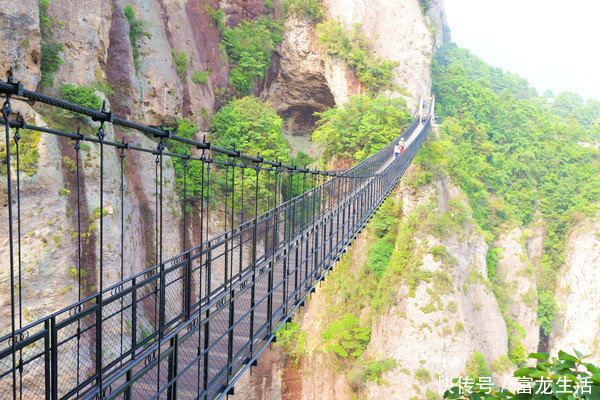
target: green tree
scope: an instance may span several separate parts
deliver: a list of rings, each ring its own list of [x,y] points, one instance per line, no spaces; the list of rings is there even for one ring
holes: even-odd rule
[[[372,98],[365,96],[354,96],[342,107],[337,106],[318,115],[322,118],[317,122],[317,127],[313,134],[313,140],[325,144],[323,156],[326,162],[330,160],[335,156],[340,157],[348,157],[356,161],[360,161],[377,152],[404,131],[410,122],[411,118],[404,100],[400,98],[391,99],[383,96]]]
[[[293,15],[299,18],[304,18],[311,19],[317,21],[323,17],[324,13],[322,6],[322,0],[284,0],[282,4],[283,10],[286,15]]]
[[[213,116],[212,137],[212,143],[216,146],[228,149],[235,149],[249,155],[259,155],[267,160],[288,162],[289,145],[284,138],[282,129],[283,121],[268,104],[261,101],[255,97],[249,96],[232,101],[222,108]],[[242,200],[242,190],[235,190],[235,197],[236,210],[241,208],[243,203],[254,205],[256,192],[258,190],[260,211],[265,211],[274,203],[273,194],[275,181],[273,175],[266,172],[259,173],[258,189],[256,185],[256,172],[251,169],[245,171],[245,177],[243,187],[244,196]],[[220,186],[223,193],[229,193],[232,184],[221,180]],[[221,177],[226,176],[221,169]],[[225,159],[222,155],[216,158]],[[229,191],[225,192],[227,185]],[[240,173],[238,168],[238,178]]]
[[[283,121],[267,103],[261,101],[255,97],[249,96],[240,99],[234,100],[219,110],[213,117],[212,135],[213,143],[217,146],[229,149],[235,148],[246,154],[254,155],[259,154],[263,157],[270,160],[286,160],[289,152],[289,147],[284,138],[282,131]]]
[[[322,338],[327,344],[324,350],[334,352],[341,357],[357,357],[362,354],[370,340],[370,327],[366,326],[362,323],[361,319],[352,314],[348,313],[337,320],[329,324],[322,334]]]
[[[255,21],[251,22],[245,20],[235,27],[231,29],[223,27],[223,44],[230,66],[230,82],[238,95],[248,95],[256,83],[265,76],[271,61],[271,56],[276,44],[280,43],[282,39],[281,35],[282,27],[278,25],[270,18],[263,17]]]

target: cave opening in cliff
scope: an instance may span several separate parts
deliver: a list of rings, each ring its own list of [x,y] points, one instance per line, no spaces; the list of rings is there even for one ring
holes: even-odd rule
[[[314,114],[319,111],[323,111],[311,106],[295,106],[288,109],[281,114],[284,121],[283,129],[286,134],[294,136],[305,136],[312,137],[312,133],[314,132],[316,124],[319,119],[320,118]]]

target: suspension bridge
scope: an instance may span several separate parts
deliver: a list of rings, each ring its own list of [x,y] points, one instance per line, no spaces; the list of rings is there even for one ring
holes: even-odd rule
[[[262,351],[276,339],[276,333],[305,302],[391,192],[409,166],[429,131],[433,100],[428,113],[416,112],[408,129],[381,150],[348,170],[334,171],[313,170],[213,146],[210,142],[187,139],[171,128],[146,126],[123,119],[105,108],[94,110],[24,89],[10,77],[0,83],[0,92],[5,99],[0,120],[5,132],[7,200],[1,224],[7,224],[8,237],[10,298],[10,332],[0,339],[0,399],[215,399],[234,394],[237,379],[257,362]],[[73,144],[75,159],[72,173],[76,183],[72,190],[77,251],[75,258],[79,301],[27,325],[23,318],[22,205],[29,200],[22,194],[20,142],[30,132],[61,137]],[[142,272],[127,275],[125,238],[130,235],[123,207],[127,195],[125,162],[134,152],[153,156],[152,170],[156,186],[153,218],[153,265],[128,268]],[[99,226],[96,233],[98,246],[92,266],[85,256],[89,238],[82,227],[82,184],[84,173],[79,151],[84,143],[98,151],[98,166],[93,183],[98,185]],[[93,133],[68,132],[30,124],[12,109],[16,101],[36,102],[97,121]],[[183,190],[181,228],[184,249],[173,256],[166,256],[174,247],[166,241],[165,176],[167,160],[183,164]],[[105,276],[107,265],[106,201],[105,186],[108,181],[120,180],[119,244],[120,281],[111,283]],[[132,145],[125,138],[110,140],[106,133],[109,126],[128,132],[132,130],[154,138],[157,148]],[[199,172],[200,196],[192,200],[198,207],[190,209],[189,172],[193,162]],[[200,243],[187,245],[185,237],[192,221],[200,227]],[[194,150],[181,155],[168,151],[170,142],[182,143]],[[400,157],[394,158],[393,147],[403,137],[408,145]],[[82,290],[83,269],[89,272],[95,288]],[[107,156],[118,156],[117,170],[107,167]],[[209,235],[217,219],[223,233]],[[217,176],[225,187],[219,195],[215,189]]]

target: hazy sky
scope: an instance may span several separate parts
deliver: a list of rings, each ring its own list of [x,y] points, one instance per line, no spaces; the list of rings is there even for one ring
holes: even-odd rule
[[[445,0],[447,15],[452,35],[452,40],[492,65],[517,74],[524,78],[541,93],[548,89],[552,90],[555,95],[563,91],[572,91],[581,95],[584,100],[592,98],[600,101],[600,0]]]

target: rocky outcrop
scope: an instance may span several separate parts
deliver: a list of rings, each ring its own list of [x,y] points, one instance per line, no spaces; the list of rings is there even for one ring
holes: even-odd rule
[[[75,0],[50,1],[47,12],[50,18],[56,20],[59,26],[53,29],[52,34],[55,40],[63,45],[64,49],[61,54],[64,63],[60,67],[53,77],[57,85],[68,83],[75,86],[91,85],[96,81],[97,71],[103,71],[106,64],[107,51],[109,44],[109,33],[111,17],[110,3],[103,0],[94,0],[83,2]],[[30,13],[38,11],[30,9]]]
[[[444,0],[431,0],[431,6],[427,14],[430,26],[434,33],[435,43],[435,47],[438,48],[443,45],[451,42],[451,32],[448,23],[444,4]]]
[[[111,24],[109,32],[110,42],[107,52],[107,58],[105,72],[107,81],[115,92],[111,97],[114,112],[118,115],[128,116],[133,114],[133,107],[134,103],[129,100],[132,98],[140,98],[135,69],[131,44],[129,37],[129,24],[123,13],[121,6],[113,0],[112,5],[112,15]]]
[[[314,21],[290,18],[285,21],[285,28],[282,43],[278,50],[279,64],[279,74],[270,86],[262,95],[279,114],[284,113],[288,110],[294,110],[306,109],[306,113],[311,114],[315,111],[321,112],[335,105],[336,101],[326,78],[326,71],[324,58],[317,45],[314,31],[315,27]]]
[[[592,355],[587,361],[597,365],[600,361],[600,305],[598,301],[600,293],[600,272],[597,268],[600,261],[600,238],[598,234],[600,230],[600,222],[597,217],[578,225],[570,234],[567,239],[566,263],[562,269],[557,281],[556,297],[560,307],[560,312],[549,341],[551,350],[554,354],[561,350],[571,352],[575,349],[586,355]]]
[[[2,45],[0,49],[0,77],[6,81],[6,73],[11,66],[14,70],[15,81],[20,81],[29,88],[35,88],[40,80],[41,48],[41,35],[39,25],[38,0],[26,0],[22,1],[11,1],[3,3],[0,9],[0,41]]]
[[[507,353],[507,334],[505,325],[496,300],[487,281],[486,255],[487,249],[483,235],[477,231],[472,220],[457,231],[450,232],[442,239],[429,235],[417,239],[421,247],[444,246],[447,250],[446,261],[434,258],[432,254],[425,253],[422,258],[421,271],[427,271],[438,276],[446,276],[452,286],[442,289],[433,278],[430,282],[422,281],[417,287],[414,296],[410,296],[408,287],[401,287],[396,296],[396,304],[374,321],[372,334],[368,349],[369,354],[394,358],[398,364],[397,368],[382,375],[389,385],[379,386],[370,382],[367,387],[367,398],[393,398],[402,392],[402,399],[414,396],[424,398],[427,390],[439,394],[439,382],[433,378],[430,383],[416,372],[428,370],[427,376],[439,376],[443,379],[464,376],[465,367],[474,352],[482,352],[489,364]],[[416,193],[412,193],[401,183],[397,196],[401,197],[405,218],[416,207],[427,204],[435,192],[440,193],[438,200],[440,210],[447,209],[449,200],[461,198],[460,190],[446,178],[433,186],[422,188]],[[426,305],[437,303],[433,310]]]
[[[52,135],[40,135],[39,152],[36,174],[21,174],[20,179],[21,217],[21,237],[18,236],[16,190],[16,178],[13,174],[13,234],[15,239],[13,273],[15,278],[14,285],[17,290],[16,309],[16,328],[19,328],[18,304],[19,290],[22,298],[23,326],[33,322],[77,301],[77,288],[69,274],[69,268],[74,267],[73,257],[77,252],[77,243],[68,229],[72,227],[65,211],[70,208],[68,197],[59,195],[59,190],[67,188],[61,168],[61,156],[57,137]],[[9,240],[8,209],[6,175],[0,177],[0,221],[0,284],[3,289],[0,294],[0,336],[9,333],[11,325],[11,270]],[[28,122],[40,126],[46,126],[40,115],[24,104],[14,100],[13,105],[14,111],[19,111]],[[18,286],[19,276],[18,239],[21,243],[21,287]],[[21,133],[22,137],[35,134],[31,131]]]
[[[543,231],[540,227],[530,231],[523,231],[518,226],[501,235],[494,247],[501,249],[498,258],[498,269],[496,275],[499,280],[499,284],[510,294],[507,298],[508,313],[512,319],[524,329],[524,336],[520,339],[528,354],[532,352],[537,352],[540,338],[540,332],[537,313],[537,307],[538,301],[536,281],[534,273],[535,264],[541,259],[543,247]]]
[[[433,39],[429,31],[424,17],[421,11],[418,0],[376,0],[367,2],[358,0],[349,1],[343,0],[324,0],[323,4],[329,16],[340,21],[345,28],[352,28],[353,24],[358,23],[362,25],[362,32],[368,37],[374,51],[379,56],[386,59],[399,62],[399,66],[394,71],[396,75],[395,82],[399,87],[406,89],[408,96],[407,102],[410,108],[414,108],[417,104],[421,95],[429,97],[431,84],[430,69],[433,47]],[[333,73],[331,77],[344,77],[343,73]],[[336,83],[332,81],[331,86],[336,87]],[[399,94],[389,94],[394,96]]]

